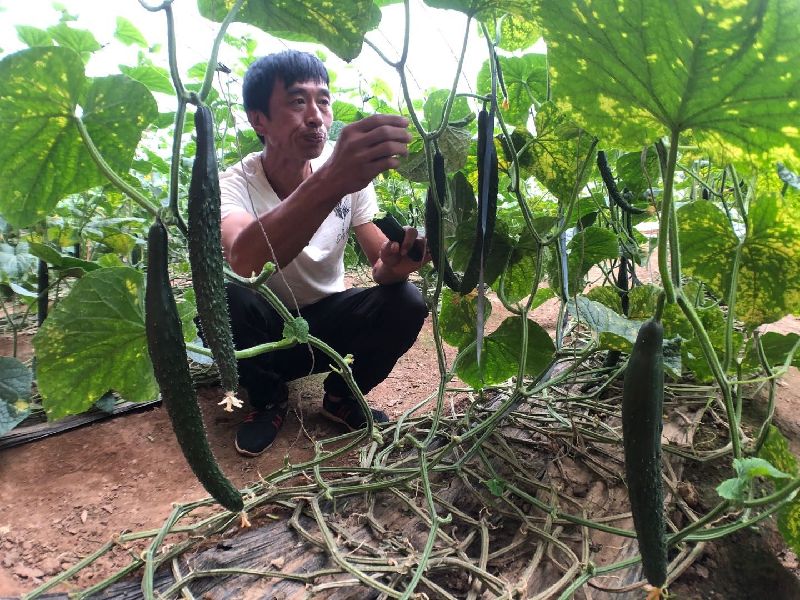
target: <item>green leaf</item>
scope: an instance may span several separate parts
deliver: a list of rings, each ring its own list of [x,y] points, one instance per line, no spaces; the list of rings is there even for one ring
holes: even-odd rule
[[[175,93],[169,71],[161,67],[153,65],[141,65],[132,67],[130,66],[120,65],[119,68],[122,73],[135,80],[141,83],[152,92],[158,92],[172,95]]]
[[[449,173],[457,171],[465,166],[469,149],[472,142],[472,135],[468,129],[448,126],[444,130],[438,140],[439,147],[445,162],[445,170]],[[396,169],[399,174],[414,182],[428,183],[429,179],[423,143],[416,132],[414,132],[412,141],[409,145],[409,156],[400,158],[401,165]]]
[[[427,130],[432,131],[437,129],[441,126],[445,105],[451,91],[444,89],[440,89],[430,93],[423,107]],[[449,117],[448,122],[458,121],[472,114],[472,111],[464,97],[458,97],[454,100]]]
[[[568,256],[569,293],[572,295],[582,292],[586,284],[585,277],[593,266],[603,261],[616,258],[619,254],[619,250],[616,235],[609,229],[593,226],[580,231],[574,235],[567,246]],[[556,290],[560,289],[561,274],[555,253],[553,253],[548,269],[548,276],[552,287]]]
[[[657,153],[652,147],[648,146],[643,169],[642,160],[642,152],[633,152],[624,154],[618,158],[616,165],[617,175],[622,181],[621,189],[627,188],[633,195],[635,199],[640,199],[651,186],[657,186],[660,179],[660,170]]]
[[[37,266],[37,261],[35,257],[29,253],[29,244],[26,242],[20,242],[15,246],[0,242],[0,281],[14,280],[18,281],[33,273]]]
[[[768,364],[772,367],[781,367],[789,360],[789,365],[800,368],[800,355],[797,351],[800,347],[800,335],[794,333],[782,334],[775,332],[767,332],[760,335],[760,338]],[[752,338],[748,343],[743,364],[744,368],[749,371],[756,371],[761,369],[761,364]]]
[[[294,340],[299,343],[304,344],[308,342],[309,332],[309,326],[306,320],[301,317],[296,317],[290,322],[285,323],[283,331],[283,338],[289,340]]]
[[[778,529],[787,545],[796,553],[800,552],[800,499],[796,496],[789,504],[780,509],[777,521]]]
[[[70,194],[80,192],[107,181],[90,157],[74,123],[77,105],[82,107],[82,118],[95,144],[106,161],[116,172],[127,172],[144,128],[156,118],[157,110],[153,97],[142,84],[120,75],[89,80],[85,78],[80,58],[71,50],[59,47],[26,49],[0,60],[0,120],[4,125],[4,142],[0,147],[0,211],[13,226],[23,227],[39,221],[52,211],[60,199]]]
[[[630,351],[635,341],[643,321],[627,319],[600,303],[591,300],[584,296],[580,296],[567,302],[567,308],[570,314],[587,325],[600,345],[600,349],[618,350],[626,352]]]
[[[720,496],[726,499],[736,501],[744,501],[745,493],[749,488],[752,481],[758,477],[764,477],[772,479],[784,479],[791,478],[791,475],[777,469],[767,460],[763,458],[753,457],[738,459],[734,459],[733,464],[737,477],[725,481],[717,487],[717,491]]]
[[[143,48],[147,48],[149,44],[140,31],[133,23],[124,17],[120,16],[117,16],[116,23],[116,29],[114,33],[115,38],[127,46],[133,45],[137,45]]]
[[[100,268],[100,264],[90,261],[80,259],[70,255],[61,253],[50,246],[34,242],[30,242],[30,253],[35,256],[44,261],[57,270],[63,271],[75,269],[79,269],[85,272],[89,272]]]
[[[78,53],[83,59],[85,63],[91,54],[102,48],[92,32],[82,29],[72,28],[64,22],[46,29],[52,38],[59,46],[69,48]]]
[[[506,486],[504,480],[498,478],[494,478],[489,480],[484,481],[484,483],[492,495],[499,497],[503,495]]]
[[[499,48],[510,52],[527,49],[538,41],[541,37],[541,29],[537,23],[523,16],[511,15],[507,15],[502,19],[501,26],[501,36]]]
[[[134,269],[125,267],[97,270],[78,280],[69,295],[57,304],[33,339],[37,360],[37,381],[48,419],[55,419],[85,411],[112,388],[128,401],[140,402],[156,397],[157,390],[147,349],[144,319],[144,276]]]
[[[592,288],[586,292],[585,296],[592,301],[600,303],[618,314],[623,315],[621,299],[616,288],[604,285]]]
[[[472,16],[479,16],[483,18],[498,17],[506,13],[523,16],[530,15],[533,8],[533,3],[529,0],[425,0],[425,4],[431,7],[456,10]]]
[[[472,351],[466,353],[457,366],[456,373],[467,384],[475,388],[501,383],[516,375],[521,361],[522,327],[522,319],[518,317],[507,317],[494,332],[484,338],[484,346],[481,359],[482,369],[478,368],[476,353]],[[525,367],[525,375],[532,377],[538,376],[549,365],[555,351],[555,347],[548,333],[537,323],[529,319],[526,323],[528,330],[528,340]]]
[[[716,489],[719,496],[725,499],[735,501],[740,501],[744,499],[744,492],[746,489],[747,483],[737,478],[732,478],[722,482]]]
[[[534,101],[543,102],[547,97],[547,55],[536,53],[532,53],[517,57],[498,57],[508,95],[508,109],[501,107],[501,111],[506,123],[520,127],[524,129],[529,119],[531,107]],[[485,60],[477,76],[477,86],[479,94],[489,94],[491,90],[491,78],[490,63]],[[502,94],[498,83],[498,97]]]
[[[502,275],[502,284],[504,293],[508,302],[515,303],[530,295],[532,286],[537,270],[537,245],[535,240],[528,230],[525,230],[509,255],[508,264]],[[542,290],[551,288],[539,288]]]
[[[443,289],[441,296],[441,310],[439,319],[440,333],[444,341],[449,345],[461,348],[476,340],[477,334],[477,296],[473,295],[462,296],[448,289]],[[484,323],[492,312],[491,302],[484,302]]]
[[[508,234],[508,227],[505,222],[498,219],[495,224],[495,228],[492,237],[489,252],[484,264],[484,282],[488,285],[492,285],[505,269],[508,263],[509,255],[513,247],[513,242]],[[460,271],[466,270],[476,242],[477,213],[458,225],[450,250],[450,257],[453,269]]]
[[[366,116],[362,110],[352,104],[338,100],[335,100],[332,105],[333,114],[336,119],[346,124],[360,120]]]
[[[32,381],[32,372],[28,367],[16,358],[3,355],[0,359],[0,400],[13,404],[19,400],[26,400],[30,398]]]
[[[382,14],[372,0],[353,0],[349,2],[331,2],[327,0],[299,0],[275,2],[271,0],[247,0],[237,14],[235,21],[253,25],[276,37],[296,41],[316,41],[326,46],[343,60],[350,61],[360,54],[365,33],[377,27]],[[222,22],[233,3],[214,0],[197,0],[201,15],[217,22]]]
[[[765,193],[759,195],[750,205],[748,232],[742,246],[736,301],[736,316],[749,328],[775,321],[788,314],[797,313],[800,309],[800,210],[793,204],[783,199],[776,193]],[[686,273],[705,282],[724,297],[729,293],[732,265],[739,240],[723,212],[710,202],[695,202],[681,207],[678,211],[681,251]],[[780,273],[780,277],[768,275]]]
[[[734,459],[734,468],[740,478],[751,480],[757,477],[767,477],[773,479],[782,479],[789,478],[792,476],[776,468],[767,460],[763,458],[753,457],[739,459]]]
[[[571,201],[586,184],[592,172],[595,153],[594,139],[568,119],[550,101],[541,106],[536,115],[536,137],[530,151],[534,159],[533,174],[559,201],[566,203]]]
[[[43,46],[53,46],[53,41],[52,36],[46,31],[35,27],[23,25],[17,25],[16,29],[18,37],[21,41],[30,47]]]
[[[794,477],[800,475],[797,459],[791,451],[789,445],[787,438],[783,436],[778,428],[770,424],[764,443],[758,453],[758,457],[767,461],[777,469]]]
[[[797,164],[800,147],[800,79],[795,71],[800,59],[797,31],[800,26],[800,4],[785,0],[763,0],[756,2],[721,0],[698,0],[694,2],[655,2],[648,0],[575,0],[571,2],[542,2],[536,3],[548,45],[553,96],[560,108],[574,115],[579,124],[612,146],[638,149],[671,131],[691,131],[694,140],[706,151],[734,160],[773,164],[775,160]]]
[[[196,295],[193,288],[187,288],[184,293],[176,297],[176,304],[183,332],[184,341],[188,343],[192,342],[198,338],[198,333],[195,318],[197,316],[196,299]],[[110,257],[115,255],[106,255]]]
[[[699,340],[695,337],[691,338],[682,345],[682,354],[684,363],[688,369],[692,371],[697,381],[703,383],[709,383],[714,381],[714,374],[706,358]],[[708,336],[712,346],[720,361],[723,359],[725,351],[725,334],[726,326],[724,323],[714,328],[706,328]],[[733,336],[733,340],[734,348],[739,348],[742,342],[743,337],[740,332],[734,331]]]

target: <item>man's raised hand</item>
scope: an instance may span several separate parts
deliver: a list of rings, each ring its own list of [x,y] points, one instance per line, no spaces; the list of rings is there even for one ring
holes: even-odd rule
[[[363,189],[378,175],[401,164],[398,156],[408,154],[408,145],[412,138],[408,128],[408,119],[398,115],[389,115],[377,114],[347,125],[341,131],[331,157],[319,171],[325,170],[325,176],[330,178],[331,185],[341,188],[343,195]]]

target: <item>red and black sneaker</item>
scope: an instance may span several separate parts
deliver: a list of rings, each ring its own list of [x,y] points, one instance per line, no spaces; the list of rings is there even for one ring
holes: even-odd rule
[[[246,416],[238,428],[235,440],[235,449],[242,455],[250,457],[258,456],[270,447],[276,438],[279,431],[285,422],[288,408],[288,404],[284,403],[280,405],[272,405],[250,413]]]
[[[330,420],[344,425],[351,431],[365,428],[367,424],[367,419],[359,403],[355,398],[347,397],[337,401],[330,399],[329,395],[325,394],[323,400],[321,413]],[[389,421],[387,414],[380,410],[370,408],[374,423],[377,424],[385,423]]]

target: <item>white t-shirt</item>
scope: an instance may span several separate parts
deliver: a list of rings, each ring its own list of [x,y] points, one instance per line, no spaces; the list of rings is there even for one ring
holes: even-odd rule
[[[372,183],[365,188],[344,197],[322,223],[307,245],[294,260],[269,278],[267,284],[290,309],[294,309],[295,301],[301,307],[311,304],[333,293],[344,291],[344,252],[350,229],[370,221],[377,212],[377,200]],[[245,211],[256,217],[278,206],[281,201],[268,181],[262,167],[259,152],[253,152],[220,174],[221,204],[221,215],[223,219],[229,214],[239,211]],[[319,158],[311,160],[312,171],[316,171],[331,156],[332,148],[327,144]]]

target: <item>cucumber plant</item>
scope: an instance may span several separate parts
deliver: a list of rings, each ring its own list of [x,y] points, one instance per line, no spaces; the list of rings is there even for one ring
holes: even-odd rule
[[[752,438],[741,426],[745,387],[752,378],[773,383],[796,360],[797,340],[757,335],[759,326],[800,310],[800,223],[795,184],[798,165],[797,43],[798,8],[784,0],[745,3],[699,0],[682,5],[636,1],[624,12],[612,0],[528,4],[548,46],[548,55],[498,56],[506,20],[492,22],[494,12],[525,20],[518,3],[502,0],[487,8],[474,3],[445,3],[468,14],[462,57],[475,19],[480,22],[489,57],[474,90],[460,92],[461,60],[449,89],[433,91],[424,103],[412,98],[408,87],[408,36],[399,61],[389,60],[369,39],[365,41],[399,72],[406,111],[416,130],[409,158],[399,170],[412,190],[426,189],[426,225],[437,271],[432,316],[440,373],[435,419],[415,444],[424,460],[419,486],[430,508],[431,545],[447,518],[438,514],[424,458],[440,430],[447,385],[455,374],[479,397],[498,385],[513,399],[473,428],[444,438],[471,443],[465,457],[483,456],[481,445],[516,404],[555,388],[547,379],[555,357],[582,361],[599,349],[628,355],[621,407],[622,437],[612,424],[603,430],[604,443],[621,442],[636,532],[618,530],[575,514],[558,513],[572,524],[638,537],[645,576],[660,594],[667,582],[666,548],[725,535],[779,511],[787,539],[800,546],[790,526],[798,510],[794,495],[800,484],[794,474],[770,495],[759,496],[751,480],[768,469],[747,471],[711,515],[727,514],[730,525],[710,528],[708,514],[666,535],[659,465],[663,372],[713,382],[724,407],[728,436],[716,451],[740,464],[769,444],[771,412]],[[17,226],[31,225],[71,193],[109,182],[134,200],[149,217],[162,215],[161,200],[124,177],[145,127],[157,120],[156,105],[145,86],[126,77],[87,78],[77,52],[58,46],[32,48],[0,60],[0,116],[10,131],[0,179],[0,210]],[[194,220],[193,210],[209,209],[201,201],[216,162],[210,137],[200,135],[190,195],[189,228],[182,222],[182,135],[187,105],[197,106],[198,125],[210,127],[219,44],[234,17],[270,30],[261,12],[202,1],[201,13],[223,24],[200,81],[187,87],[177,70],[175,39],[170,37],[170,77],[177,98],[167,196],[173,241],[187,235],[196,259],[205,245],[191,236],[213,234],[212,213]],[[375,3],[352,0],[330,8],[332,16],[350,25],[342,28],[311,27],[298,12],[281,16],[281,32],[318,39],[345,60],[355,57],[377,17]],[[40,388],[65,415],[88,407],[60,399],[47,385],[65,355],[81,363],[83,344],[52,350],[71,335],[47,334],[62,316],[55,310],[41,328]],[[640,251],[635,225],[642,219],[658,220],[656,247],[661,288],[627,285]],[[159,294],[170,308],[170,360],[185,357],[158,240],[146,294]],[[237,492],[225,484],[204,447],[188,451],[202,478],[227,507],[238,509]],[[490,285],[512,315],[482,340],[482,323],[491,308],[472,297],[476,285],[480,295]],[[556,340],[528,316],[538,302],[555,294],[560,302]],[[594,266],[607,275],[620,260],[613,302],[585,289]],[[182,366],[180,395],[156,363],[167,359],[153,347],[153,366],[163,392],[193,406]],[[77,156],[74,169],[64,164],[65,177],[50,177],[42,155]],[[592,340],[580,350],[568,347],[575,317],[592,331]],[[426,571],[429,549],[406,580],[405,596],[410,598]],[[220,264],[216,240],[211,240],[214,281],[207,298],[218,298]],[[366,110],[395,110],[388,101],[363,102],[351,113],[354,120]],[[136,339],[141,351],[151,338],[152,308]],[[592,404],[613,385],[610,380],[574,403]],[[561,592],[565,598],[598,571],[587,569]],[[300,326],[280,346],[315,341]],[[127,298],[135,309],[140,290],[126,274]],[[94,283],[108,280],[89,275],[70,306]],[[491,479],[499,500],[518,493],[504,487]],[[459,349],[448,365],[442,337]],[[124,373],[141,364],[126,356],[117,366]],[[97,380],[92,390],[121,387],[121,383]],[[118,106],[125,106],[125,119],[110,127]],[[222,340],[226,358],[216,359],[231,366],[231,345]],[[632,13],[641,17],[636,36],[630,35]],[[234,373],[224,372],[225,388],[236,388]],[[212,306],[210,313],[224,329],[225,315]],[[538,431],[559,428],[560,419],[550,419]],[[600,568],[606,573],[630,566],[621,563]],[[618,155],[616,182],[608,164]],[[170,2],[158,7],[172,20]],[[293,318],[281,304],[275,307],[290,322]],[[346,361],[336,363],[348,378]],[[201,429],[194,412],[192,430]],[[668,357],[669,343],[680,348]]]

